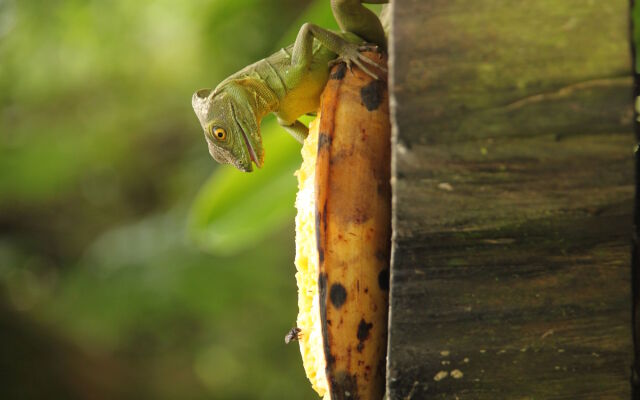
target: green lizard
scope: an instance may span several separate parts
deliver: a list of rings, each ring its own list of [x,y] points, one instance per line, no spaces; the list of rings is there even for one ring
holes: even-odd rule
[[[386,49],[385,33],[378,17],[361,3],[387,3],[387,0],[331,0],[331,7],[341,31],[333,32],[306,22],[300,29],[294,44],[239,71],[223,81],[214,89],[199,89],[192,97],[193,108],[202,126],[211,156],[220,163],[228,163],[245,172],[253,171],[253,162],[259,167],[263,165],[264,153],[260,131],[260,120],[272,111],[277,116],[279,124],[301,143],[308,134],[308,128],[297,119],[303,115],[317,111],[320,95],[329,77],[330,66],[338,62],[345,62],[350,69],[353,63],[361,68],[364,72],[377,79],[374,67],[381,69],[376,63],[362,55],[360,51],[375,48]]]

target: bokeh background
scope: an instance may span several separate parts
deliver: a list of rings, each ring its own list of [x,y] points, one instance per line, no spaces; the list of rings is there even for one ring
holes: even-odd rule
[[[335,29],[328,0],[173,0],[0,0],[0,399],[317,399],[304,374],[297,345],[284,346],[284,334],[293,326],[297,312],[294,259],[294,198],[297,184],[292,173],[300,164],[299,145],[269,118],[262,123],[266,152],[265,168],[249,175],[215,163],[209,156],[200,127],[191,109],[191,94],[199,88],[215,86],[224,77],[290,43],[305,20]]]

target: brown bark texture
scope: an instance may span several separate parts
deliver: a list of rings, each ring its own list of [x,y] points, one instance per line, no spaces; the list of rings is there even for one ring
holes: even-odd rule
[[[634,190],[632,73],[629,40],[628,1],[539,0],[518,2],[503,0],[397,0],[393,2],[390,42],[391,83],[393,224],[387,392],[389,399],[630,399],[630,369],[632,362],[630,252]]]

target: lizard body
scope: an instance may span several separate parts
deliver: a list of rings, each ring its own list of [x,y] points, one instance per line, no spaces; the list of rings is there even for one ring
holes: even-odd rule
[[[231,164],[243,171],[252,171],[254,162],[259,168],[263,165],[264,155],[259,126],[263,117],[270,113],[276,115],[281,126],[302,143],[309,130],[297,118],[318,109],[320,95],[329,77],[329,64],[337,60],[355,64],[372,76],[377,77],[371,70],[375,63],[361,55],[359,51],[364,43],[371,43],[382,49],[386,48],[384,33],[379,18],[361,4],[362,0],[331,0],[332,10],[342,32],[333,32],[308,23],[302,26],[294,43],[264,59],[248,66],[227,78],[214,89],[200,89],[193,95],[192,104],[204,131],[210,154],[218,162]],[[367,0],[368,3],[385,3],[387,0]]]

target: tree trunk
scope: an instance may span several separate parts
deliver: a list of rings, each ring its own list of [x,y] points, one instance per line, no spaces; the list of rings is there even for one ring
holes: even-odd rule
[[[630,247],[634,190],[632,80],[628,27],[628,1],[541,0],[531,1],[485,0],[394,0],[392,12],[391,55],[391,100],[393,125],[393,239],[387,393],[390,399],[629,399],[631,394],[630,369],[632,363]]]

